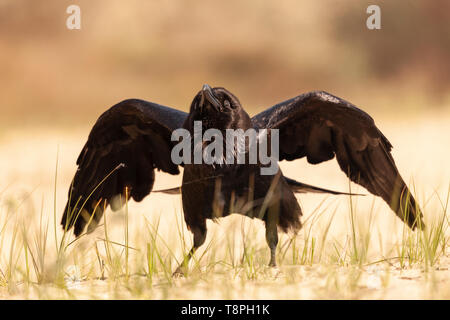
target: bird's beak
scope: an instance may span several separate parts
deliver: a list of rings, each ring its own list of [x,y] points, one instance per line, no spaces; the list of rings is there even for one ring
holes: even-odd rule
[[[212,89],[208,84],[204,84],[201,91],[201,95],[200,106],[203,107],[205,100],[209,102],[216,111],[220,111],[220,106],[221,106],[219,101],[214,95]]]

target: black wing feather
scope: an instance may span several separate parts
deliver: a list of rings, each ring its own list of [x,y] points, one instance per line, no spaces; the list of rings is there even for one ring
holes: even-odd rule
[[[78,167],[69,191],[69,199],[66,206],[61,223],[67,231],[74,226],[74,232],[77,237],[89,222],[89,232],[97,225],[106,207],[110,204],[113,210],[119,210],[125,201],[125,196],[131,197],[136,201],[140,201],[151,192],[155,180],[154,168],[172,174],[179,174],[179,168],[169,159],[172,146],[171,136],[173,129],[181,128],[188,114],[177,110],[141,100],[129,99],[115,105],[101,115],[90,132],[88,139],[77,160]]]
[[[423,227],[422,214],[401,176],[390,153],[392,145],[376,126],[373,119],[366,113],[349,102],[322,91],[317,91],[304,94],[276,105],[259,114],[251,119],[255,128],[272,128],[280,130],[280,160],[291,160],[306,157],[308,162],[314,164],[329,160],[335,157],[340,167],[352,181],[361,185],[373,194],[381,197],[386,201],[393,211],[413,229],[417,226]]]

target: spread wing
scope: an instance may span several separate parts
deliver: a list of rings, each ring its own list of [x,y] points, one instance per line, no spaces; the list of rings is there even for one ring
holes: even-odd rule
[[[318,91],[304,94],[276,105],[253,117],[252,122],[255,128],[270,128],[279,129],[280,153],[280,159],[292,160],[307,157],[307,161],[313,165],[336,157],[340,167],[352,181],[361,185],[373,194],[382,197],[396,214],[413,229],[417,226],[423,227],[422,214],[406,185],[399,173],[391,153],[392,145],[376,126],[372,118],[366,113],[350,103],[325,92]]]
[[[182,127],[184,121],[187,117],[187,113],[153,103],[134,99],[130,99],[119,103],[112,107],[101,115],[90,132],[88,139],[77,160],[78,168],[69,189],[69,198],[61,222],[66,231],[74,226],[74,232],[77,237],[87,224],[89,233],[98,223],[105,209],[109,204],[114,211],[120,209],[124,203],[125,197],[140,201],[151,192],[155,179],[154,168],[174,175],[179,173],[179,167],[172,162],[170,157],[172,146],[171,135],[173,130]]]

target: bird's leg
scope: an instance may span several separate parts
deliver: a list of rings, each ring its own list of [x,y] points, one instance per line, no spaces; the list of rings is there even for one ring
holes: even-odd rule
[[[276,249],[278,242],[277,221],[278,223],[278,212],[274,213],[272,209],[267,212],[266,229],[266,240],[268,245],[270,249],[270,259],[269,266],[271,267],[275,267],[276,265]]]
[[[188,263],[198,247],[200,247],[204,242],[206,238],[207,231],[206,226],[204,227],[195,227],[191,228],[192,233],[193,231],[194,239],[194,243],[192,247],[188,253],[173,274],[173,276],[183,276],[185,275],[184,268],[187,267]]]

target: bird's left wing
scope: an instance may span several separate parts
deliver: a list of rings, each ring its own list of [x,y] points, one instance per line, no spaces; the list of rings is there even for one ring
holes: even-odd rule
[[[126,197],[132,197],[135,201],[140,201],[151,192],[155,177],[154,168],[172,174],[179,174],[179,167],[171,161],[171,151],[173,144],[171,137],[172,131],[181,127],[187,117],[187,113],[146,101],[134,99],[129,99],[121,102],[112,107],[101,115],[90,132],[88,139],[77,160],[78,167],[69,190],[68,200],[61,223],[67,231],[74,226],[74,232],[76,236],[81,234],[87,224],[90,232],[97,224],[107,206],[111,205],[113,210],[119,209],[123,204]]]
[[[373,194],[382,197],[396,214],[412,228],[423,227],[422,214],[406,185],[399,173],[391,153],[392,145],[376,126],[372,118],[366,113],[350,103],[344,100],[322,91],[304,94],[276,105],[253,117],[252,122],[255,128],[266,128],[279,129],[279,146],[280,160],[291,160],[307,157],[308,163],[315,164],[332,159],[336,156],[339,166],[353,182],[360,184]]]

